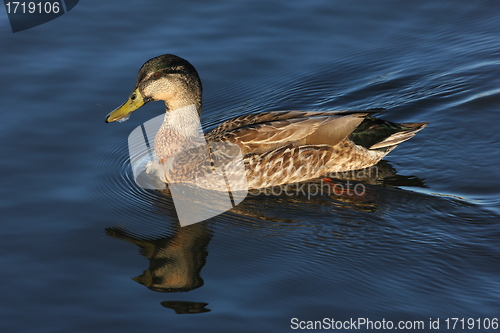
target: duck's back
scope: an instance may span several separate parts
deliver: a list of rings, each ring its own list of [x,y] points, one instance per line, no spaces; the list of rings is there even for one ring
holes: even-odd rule
[[[371,114],[381,110],[370,110],[366,111],[348,111],[342,112],[334,111],[318,112],[296,111],[278,111],[240,116],[224,122],[206,135],[207,142],[228,142],[238,146],[243,156],[249,190],[304,181],[337,172],[342,172],[370,167],[378,162],[400,143],[414,136],[416,132],[425,127],[426,123],[396,124],[372,117]],[[227,167],[225,172],[232,173],[231,168]]]

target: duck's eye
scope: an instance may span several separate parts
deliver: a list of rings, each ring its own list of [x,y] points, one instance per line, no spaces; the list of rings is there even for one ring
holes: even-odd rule
[[[161,77],[162,76],[162,72],[156,72],[152,75],[153,79],[157,79]]]

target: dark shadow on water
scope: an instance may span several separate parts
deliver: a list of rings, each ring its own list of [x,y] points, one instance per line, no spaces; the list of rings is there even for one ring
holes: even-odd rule
[[[164,308],[169,308],[175,311],[176,314],[194,314],[210,312],[210,309],[205,308],[209,303],[198,302],[178,301],[165,301],[160,303]]]

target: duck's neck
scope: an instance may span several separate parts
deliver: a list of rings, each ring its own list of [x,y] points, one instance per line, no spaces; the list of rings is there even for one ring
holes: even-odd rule
[[[167,112],[167,114],[174,112],[180,109],[184,109],[190,107],[194,107],[197,111],[198,115],[201,115],[202,101],[201,96],[201,92],[197,90],[197,93],[189,92],[189,93],[184,90],[180,90],[175,91],[175,98],[170,98],[167,100],[165,100],[165,104]]]
[[[162,124],[156,135],[155,142],[155,151],[157,156],[162,159],[166,159],[182,150],[188,149],[204,143],[204,137],[200,122],[199,112],[195,104],[183,106],[171,109],[171,105],[167,105],[167,111]]]

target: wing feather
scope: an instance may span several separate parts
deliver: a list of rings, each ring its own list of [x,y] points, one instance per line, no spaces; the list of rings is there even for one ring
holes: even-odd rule
[[[242,150],[243,154],[269,151],[287,145],[297,146],[304,145],[315,145],[320,144],[335,145],[350,135],[366,116],[375,111],[329,111],[321,112],[299,111],[274,111],[264,113],[241,116],[225,122],[207,134],[207,141],[214,142],[218,141],[236,143]]]

